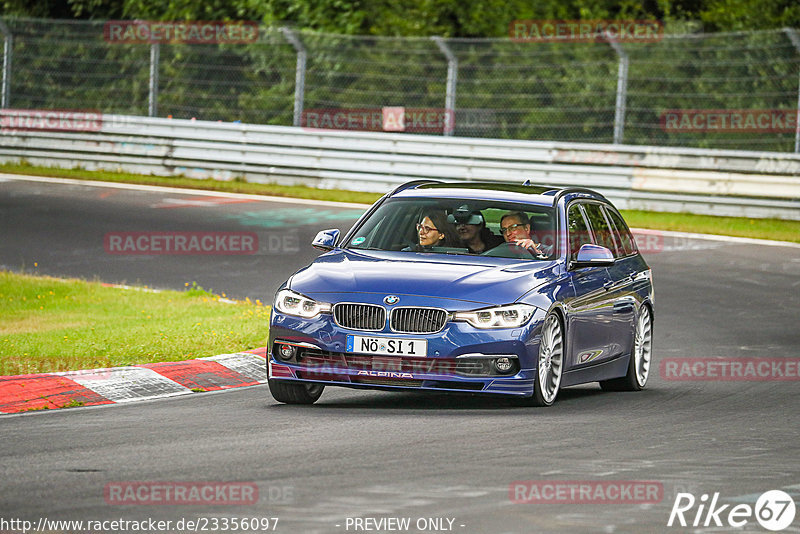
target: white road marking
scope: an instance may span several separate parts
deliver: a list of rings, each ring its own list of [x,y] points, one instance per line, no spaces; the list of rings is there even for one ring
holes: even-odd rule
[[[201,358],[197,359],[213,361],[254,381],[263,382],[267,382],[267,373],[265,359],[250,353],[236,353],[234,354],[225,354]]]
[[[75,371],[59,373],[54,373],[68,378],[114,402],[120,403],[152,398],[166,397],[191,393],[190,389],[150,369],[141,367],[120,367],[108,369],[99,369],[88,371]]]
[[[157,209],[163,209],[187,207],[211,207],[236,203],[256,202],[258,200],[251,198],[244,199],[219,197],[212,198],[205,200],[170,198],[165,198],[150,207]]]

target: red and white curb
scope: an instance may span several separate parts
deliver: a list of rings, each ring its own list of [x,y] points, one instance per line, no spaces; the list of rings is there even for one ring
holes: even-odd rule
[[[0,413],[13,413],[37,410],[121,403],[189,394],[201,391],[215,391],[262,384],[267,382],[266,347],[249,351],[176,362],[168,362],[102,369],[47,373],[0,377]]]

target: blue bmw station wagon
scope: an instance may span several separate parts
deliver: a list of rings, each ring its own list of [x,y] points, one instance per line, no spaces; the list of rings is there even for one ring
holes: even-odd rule
[[[451,392],[511,396],[526,404],[549,407],[563,387],[597,381],[604,390],[642,390],[647,382],[651,361],[654,295],[651,272],[620,213],[600,194],[588,189],[490,183],[448,183],[426,180],[406,183],[376,201],[344,236],[336,229],[319,232],[312,245],[326,252],[290,277],[277,292],[270,322],[268,368],[270,393],[279,403],[314,404],[326,385],[359,388]]]

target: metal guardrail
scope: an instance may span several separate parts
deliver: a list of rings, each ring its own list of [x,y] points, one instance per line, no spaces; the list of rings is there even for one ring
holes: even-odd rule
[[[225,179],[243,178],[253,182],[300,183],[322,188],[380,191],[409,180],[427,177],[446,180],[520,182],[525,180],[556,185],[578,185],[598,189],[622,208],[752,217],[773,217],[800,220],[800,155],[783,153],[487,139],[331,130],[113,115],[103,117],[103,127],[96,132],[28,130],[22,131],[0,130],[0,161],[27,161],[31,164],[72,168],[119,170],[148,174]]]

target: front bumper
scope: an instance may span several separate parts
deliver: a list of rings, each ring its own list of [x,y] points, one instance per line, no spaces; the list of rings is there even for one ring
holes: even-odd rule
[[[425,390],[528,396],[532,395],[542,322],[546,313],[538,309],[527,325],[514,329],[477,329],[464,322],[448,322],[443,330],[434,334],[399,334],[386,330],[379,332],[364,332],[339,327],[327,313],[309,320],[273,311],[270,330],[268,366],[270,379],[334,385],[355,388]],[[408,357],[362,354],[346,352],[348,334],[407,339],[426,339],[428,348],[426,357]],[[497,358],[507,358],[513,361],[512,370],[502,373],[492,363]],[[277,354],[278,346],[291,345],[292,358]]]

